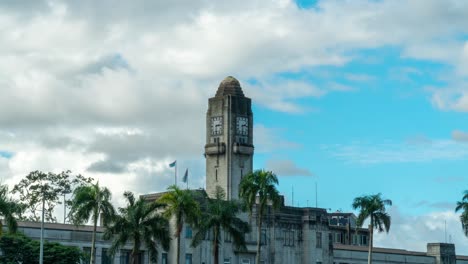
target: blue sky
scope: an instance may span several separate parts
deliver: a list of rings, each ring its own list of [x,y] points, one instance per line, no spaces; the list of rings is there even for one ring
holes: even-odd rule
[[[425,250],[426,242],[443,241],[445,222],[459,253],[468,255],[468,240],[463,234],[454,207],[468,181],[468,1],[413,0],[405,1],[383,0],[312,0],[296,2],[292,0],[259,0],[217,1],[189,0],[184,3],[142,0],[137,3],[125,1],[60,1],[37,0],[17,2],[0,2],[0,20],[5,27],[0,29],[3,38],[0,44],[0,165],[0,179],[11,187],[32,170],[55,171],[68,170],[98,179],[101,184],[111,188],[115,205],[123,204],[122,193],[129,190],[139,194],[162,191],[174,181],[174,171],[167,165],[177,159],[180,172],[189,167],[189,186],[194,189],[205,185],[205,161],[202,154],[205,141],[207,99],[213,96],[221,80],[232,74],[240,81],[246,95],[252,98],[255,123],[255,168],[273,169],[280,178],[280,190],[290,203],[293,186],[296,205],[315,204],[314,186],[318,184],[318,205],[328,209],[349,211],[353,197],[380,192],[395,203],[390,209],[393,225],[389,235],[376,235],[376,246]]]
[[[345,65],[334,67],[314,67],[291,73],[280,73],[284,78],[304,80],[319,87],[328,85],[332,82],[348,87],[350,92],[332,93],[320,98],[311,98],[298,100],[298,104],[312,110],[293,115],[267,110],[258,105],[254,106],[255,121],[264,125],[283,128],[282,135],[288,141],[297,142],[301,147],[283,150],[279,156],[295,160],[298,166],[310,169],[316,177],[303,177],[299,184],[296,178],[281,177],[280,190],[291,197],[291,186],[295,189],[296,202],[305,205],[307,200],[315,200],[313,192],[315,181],[320,189],[319,200],[321,206],[335,210],[340,209],[349,211],[352,199],[358,195],[381,192],[385,196],[392,199],[406,213],[423,213],[433,210],[429,204],[416,206],[419,202],[428,200],[439,203],[454,204],[466,188],[462,183],[468,181],[467,144],[452,142],[452,131],[457,130],[466,131],[468,127],[468,116],[463,113],[438,110],[431,102],[428,88],[446,84],[440,78],[451,65],[429,61],[404,58],[401,49],[394,47],[384,47],[377,49],[357,51],[358,59]],[[431,150],[438,141],[448,141],[451,145],[437,150],[447,152],[447,155],[429,155],[421,160],[417,157]],[[359,161],[357,156],[368,152],[378,154],[376,161],[369,164],[364,161]],[[256,167],[263,167],[270,155],[256,155],[255,163]],[[407,152],[416,155],[408,160],[399,160],[386,156],[388,152],[405,157]],[[344,152],[345,147],[353,148],[347,157],[336,157]],[[463,154],[456,154],[463,148]]]

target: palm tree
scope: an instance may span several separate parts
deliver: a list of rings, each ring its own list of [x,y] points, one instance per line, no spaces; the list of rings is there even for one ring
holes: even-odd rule
[[[99,181],[95,184],[82,185],[76,188],[73,193],[73,197],[71,203],[71,209],[69,215],[75,225],[86,223],[91,217],[93,225],[92,243],[91,252],[90,263],[95,264],[95,248],[97,224],[100,215],[105,225],[110,221],[115,214],[115,210],[111,202],[111,193],[108,188],[99,186]]]
[[[457,205],[455,209],[456,212],[461,211],[462,211],[462,214],[460,216],[460,218],[462,225],[463,230],[465,234],[465,236],[468,236],[468,190],[466,190],[462,193],[464,194],[462,200],[457,202]]]
[[[192,248],[197,246],[207,237],[212,238],[214,264],[219,264],[219,248],[221,241],[221,232],[223,232],[232,238],[233,245],[240,250],[246,250],[245,239],[244,234],[249,232],[250,229],[248,224],[235,215],[240,212],[242,207],[238,202],[225,200],[226,196],[222,188],[217,185],[215,192],[215,198],[213,199],[206,198],[207,202],[205,209],[202,215],[202,219],[197,226],[197,231],[192,240]]]
[[[159,198],[158,202],[166,205],[165,211],[163,215],[168,219],[174,216],[176,223],[176,228],[174,236],[176,237],[177,241],[177,262],[175,263],[180,263],[180,237],[185,221],[189,224],[194,224],[199,216],[200,212],[199,205],[197,201],[194,198],[190,190],[183,190],[174,185],[168,187],[168,192],[164,194]]]
[[[9,233],[13,233],[16,232],[17,228],[17,222],[15,216],[15,214],[20,214],[22,210],[21,206],[15,201],[9,197],[8,198],[8,193],[9,193],[7,185],[0,185],[0,215],[5,219],[6,225],[7,223]],[[1,220],[0,221],[0,236],[2,233],[3,228],[3,224]]]
[[[361,227],[365,220],[369,218],[370,222],[369,227],[369,232],[370,236],[369,241],[369,245],[368,264],[372,263],[373,232],[374,228],[381,232],[385,231],[388,233],[390,228],[391,222],[391,217],[386,211],[385,205],[392,206],[392,201],[388,199],[383,199],[380,193],[375,195],[371,195],[361,196],[354,199],[352,206],[354,210],[358,209],[360,210],[359,214],[357,218],[357,226]]]
[[[112,256],[128,242],[132,242],[133,246],[131,254],[132,264],[138,264],[139,249],[143,243],[148,249],[151,261],[157,263],[158,255],[158,246],[161,245],[163,249],[167,251],[170,243],[169,226],[169,221],[157,212],[163,208],[163,205],[156,203],[149,203],[141,197],[136,201],[133,192],[125,192],[124,195],[127,201],[127,206],[124,208],[119,208],[119,213],[111,224],[106,229],[104,235],[104,239],[111,239],[114,235],[112,245],[109,251]]]
[[[276,186],[278,182],[277,176],[271,171],[257,170],[248,174],[241,180],[239,196],[245,203],[249,210],[250,216],[252,216],[253,207],[256,207],[257,227],[257,246],[256,263],[260,263],[262,222],[267,206],[271,204],[275,209],[279,207],[280,203],[280,196]]]

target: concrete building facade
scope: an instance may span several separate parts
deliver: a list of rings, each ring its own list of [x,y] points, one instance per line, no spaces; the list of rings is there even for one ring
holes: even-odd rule
[[[209,196],[214,193],[216,186],[222,187],[226,194],[226,199],[238,199],[239,187],[240,181],[244,175],[252,172],[254,147],[253,144],[253,116],[251,108],[251,99],[244,96],[243,92],[238,81],[232,77],[228,77],[221,82],[215,96],[209,99],[208,108],[206,116],[206,143],[205,147],[206,167],[206,190]]]

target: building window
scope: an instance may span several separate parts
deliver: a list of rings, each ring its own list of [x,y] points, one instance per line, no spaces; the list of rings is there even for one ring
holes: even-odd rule
[[[190,226],[186,226],[185,229],[185,238],[192,238],[192,228]]]
[[[192,264],[192,254],[188,253],[185,255],[185,264]]]
[[[261,241],[260,241],[262,245],[266,245],[267,237],[266,232],[267,234],[267,230],[262,228],[261,233]]]
[[[367,245],[367,236],[365,235],[361,235],[361,245]]]
[[[225,230],[224,235],[224,241],[227,242],[231,242],[232,240],[232,239],[231,235],[227,232]]]
[[[214,231],[210,230],[209,231],[205,233],[204,240],[212,240],[213,236],[213,232]]]
[[[320,232],[316,232],[316,248],[322,248],[322,233]]]
[[[91,247],[83,247],[84,257],[84,258],[86,262],[90,262],[91,254]]]
[[[161,263],[164,264],[168,264],[168,254],[166,253],[162,253]]]
[[[242,259],[241,262],[241,264],[250,264],[250,262],[251,264],[250,259]]]
[[[224,260],[223,264],[231,264],[230,259],[231,258],[224,258]]]
[[[294,246],[294,231],[284,231],[284,246]]]
[[[341,233],[335,233],[335,243],[342,243],[341,238]]]
[[[352,243],[353,245],[357,245],[358,243],[357,235],[355,234],[353,234],[352,237]]]
[[[108,249],[104,248],[103,247],[102,252],[101,264],[111,264],[113,263],[113,259],[111,255],[109,254]]]
[[[130,258],[131,252],[128,250],[121,250],[120,253],[120,264],[129,264],[130,262]]]
[[[136,256],[135,255],[136,261],[134,262],[132,262],[132,255],[131,250],[121,250],[120,253],[120,264],[128,264],[132,263],[141,264],[143,263],[143,252],[140,251]]]

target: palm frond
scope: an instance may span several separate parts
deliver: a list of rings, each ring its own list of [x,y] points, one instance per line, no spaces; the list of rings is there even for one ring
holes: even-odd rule
[[[371,218],[372,220],[372,226],[380,232],[386,231],[387,233],[390,229],[391,219],[390,215],[386,211],[386,206],[392,206],[392,201],[388,199],[383,199],[381,193],[373,195],[367,195],[356,197],[353,201],[352,206],[354,210],[359,210],[359,213],[357,217],[357,226],[362,227],[362,226],[366,219]]]
[[[137,252],[142,242],[146,245],[150,254],[150,257],[153,262],[157,261],[158,245],[161,245],[164,250],[168,250],[170,242],[169,223],[158,211],[162,206],[160,203],[147,203],[141,196],[137,201],[132,192],[125,192],[125,198],[127,198],[127,206],[119,209],[120,214],[114,217],[113,221],[107,226],[104,235],[105,239],[109,239],[113,238],[112,250],[116,250],[122,247],[128,242],[132,242],[134,246],[133,251]]]

